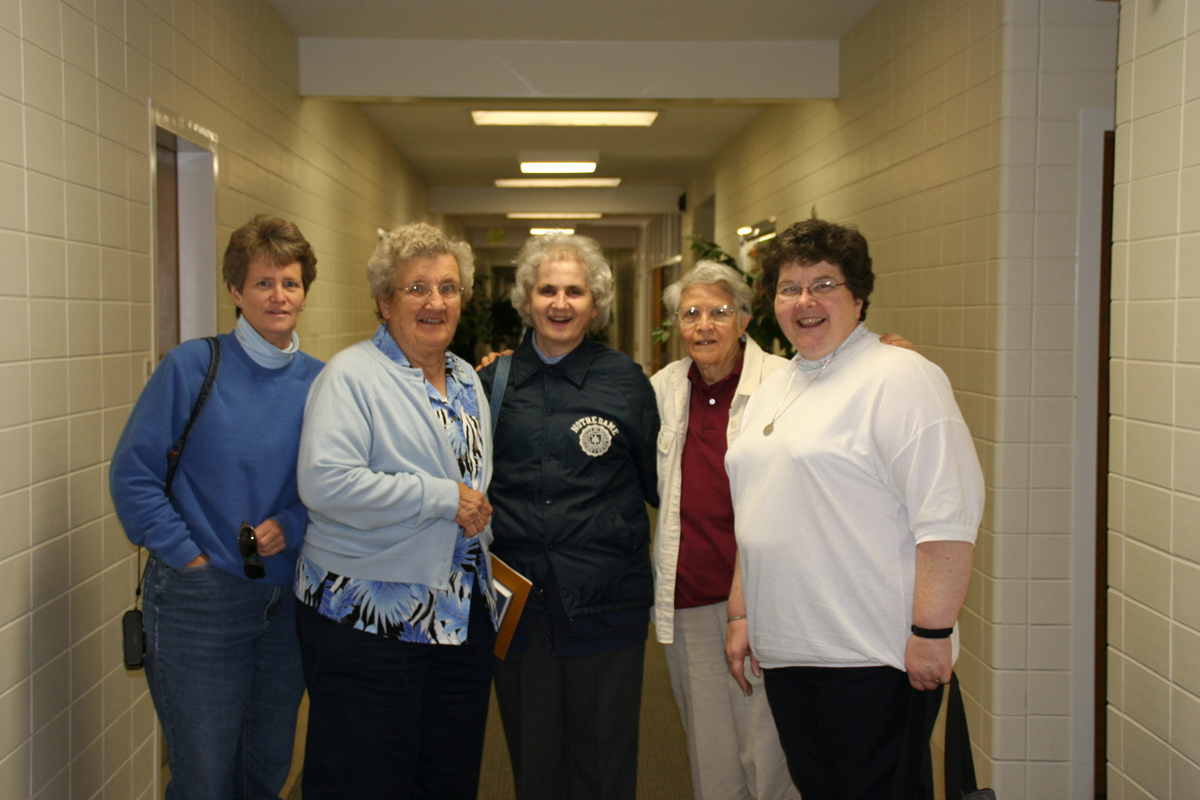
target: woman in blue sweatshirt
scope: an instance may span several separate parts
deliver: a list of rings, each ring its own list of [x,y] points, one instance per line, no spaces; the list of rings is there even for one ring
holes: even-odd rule
[[[237,306],[238,322],[233,333],[220,335],[220,365],[211,393],[194,424],[167,494],[167,452],[183,432],[203,385],[212,355],[208,342],[193,339],[172,350],[157,367],[137,401],[112,458],[110,482],[116,512],[131,542],[151,551],[144,576],[147,681],[167,740],[170,775],[166,800],[212,800],[277,798],[289,772],[298,705],[304,690],[294,619],[292,579],[308,516],[298,494],[295,468],[306,392],[323,364],[298,350],[295,328],[316,272],[316,254],[293,223],[261,215],[233,233],[224,257],[223,276]],[[253,528],[257,554],[239,552],[239,532],[244,522]]]

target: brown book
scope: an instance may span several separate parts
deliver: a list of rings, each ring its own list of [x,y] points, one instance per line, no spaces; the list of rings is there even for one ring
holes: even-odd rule
[[[495,643],[494,652],[497,657],[503,660],[506,654],[532,585],[530,580],[517,572],[495,555],[491,553],[491,568],[496,598],[497,614],[499,621],[499,628]]]

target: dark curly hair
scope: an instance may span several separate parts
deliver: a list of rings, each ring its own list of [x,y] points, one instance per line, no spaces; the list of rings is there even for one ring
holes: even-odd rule
[[[312,247],[293,222],[261,214],[232,233],[223,259],[222,276],[227,286],[242,291],[251,264],[258,259],[265,259],[271,266],[282,267],[295,262],[300,263],[303,288],[306,294],[316,277],[317,258]],[[240,316],[241,308],[235,312]]]
[[[825,261],[840,268],[854,297],[862,302],[859,320],[865,320],[870,295],[873,289],[874,277],[867,241],[856,228],[814,218],[793,224],[769,242],[762,257],[762,285],[768,299],[774,303],[780,272],[787,265],[798,264],[805,266]]]

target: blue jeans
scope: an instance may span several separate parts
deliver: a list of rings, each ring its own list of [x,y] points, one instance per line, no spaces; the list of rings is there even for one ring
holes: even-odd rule
[[[275,586],[249,581],[209,565],[175,570],[152,553],[145,571],[144,612],[147,641],[145,668],[151,694],[167,740],[169,766],[172,777],[166,789],[166,800],[275,800],[284,785],[290,767],[298,706],[305,689],[294,620],[295,598],[290,586]]]

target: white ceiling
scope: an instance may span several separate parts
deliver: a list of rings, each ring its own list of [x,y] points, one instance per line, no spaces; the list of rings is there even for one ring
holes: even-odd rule
[[[519,176],[519,150],[598,150],[598,176],[623,178],[622,188],[605,190],[539,190],[538,199],[558,198],[548,210],[584,211],[617,208],[632,214],[664,213],[663,201],[703,172],[720,149],[771,102],[797,102],[836,94],[837,43],[879,0],[409,0],[269,0],[300,38],[301,92],[359,103],[431,187],[433,213],[494,214],[508,204],[528,208],[529,202],[511,203],[523,191],[493,189],[493,179]],[[474,108],[652,108],[661,114],[650,128],[476,127],[468,114]]]
[[[298,37],[470,40],[631,41],[763,41],[841,39],[879,0],[270,0]]]

